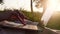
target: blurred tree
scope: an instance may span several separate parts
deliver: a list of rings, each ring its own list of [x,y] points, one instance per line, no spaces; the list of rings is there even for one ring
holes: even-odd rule
[[[2,1],[4,0],[0,0],[0,3],[4,2]]]
[[[33,9],[33,1],[31,0],[31,7],[32,19],[34,22],[34,18]]]

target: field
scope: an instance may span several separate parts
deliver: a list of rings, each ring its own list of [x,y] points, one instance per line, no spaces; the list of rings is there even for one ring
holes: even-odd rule
[[[54,12],[48,23],[46,27],[53,28],[51,29],[56,29],[60,30],[60,12],[58,11],[56,12]],[[28,12],[24,11],[23,12],[26,16],[30,18],[29,20],[37,22],[41,22],[40,21],[42,14],[43,13],[35,12],[34,11],[34,15],[35,15],[33,20],[32,16],[33,16],[31,13],[31,12],[26,11]],[[40,25],[41,25],[41,24],[40,23]]]
[[[59,29],[60,31],[60,12],[58,11],[56,12],[54,12],[54,13],[50,19],[47,25],[47,27],[54,29]]]

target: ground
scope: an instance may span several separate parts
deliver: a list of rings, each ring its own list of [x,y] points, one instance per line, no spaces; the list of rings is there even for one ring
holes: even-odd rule
[[[39,31],[35,31],[27,30],[15,29],[4,27],[0,26],[0,34],[60,34],[60,31],[59,30],[55,30],[47,28],[43,29],[44,30],[37,32]]]
[[[12,29],[4,28],[0,28],[0,34],[56,34],[60,34],[60,30],[53,30],[46,28],[42,31],[41,31],[38,33],[39,32],[30,31],[20,30]]]

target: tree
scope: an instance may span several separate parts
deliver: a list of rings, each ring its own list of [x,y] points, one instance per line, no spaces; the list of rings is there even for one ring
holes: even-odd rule
[[[31,1],[31,7],[32,19],[34,22],[34,17],[33,8],[33,4],[32,0]]]
[[[0,0],[0,2],[1,4],[3,0]]]
[[[37,8],[42,7],[42,2],[41,1],[43,0],[31,0],[31,5],[30,3],[31,7],[32,18],[34,22],[34,16],[35,16],[33,12],[33,2],[36,2],[36,5],[35,5]]]
[[[35,16],[33,12],[33,2],[36,2],[36,6],[37,8],[40,4],[39,5],[40,1],[41,0],[33,0],[29,1],[31,2],[30,6],[31,4],[31,8],[32,18],[34,22],[34,16]]]

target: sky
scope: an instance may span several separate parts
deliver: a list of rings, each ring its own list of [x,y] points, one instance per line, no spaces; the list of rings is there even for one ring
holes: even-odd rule
[[[26,10],[30,11],[30,0],[9,0],[11,1],[7,0],[3,0],[4,4],[2,6],[0,3],[0,9],[2,9],[3,11],[4,7],[6,9],[17,9],[24,8]],[[35,3],[33,3],[33,10],[35,11],[42,12],[43,10],[43,8],[36,9],[38,8],[35,7]]]
[[[2,6],[0,3],[0,9],[2,9],[3,11],[4,8],[13,9],[15,8],[16,9],[24,8],[25,9],[29,11],[30,11],[30,0],[3,0],[4,4]],[[43,12],[43,8],[36,9],[38,8],[35,7],[35,3],[33,3],[33,10],[36,11]],[[60,2],[59,2],[55,10],[56,11],[60,11]]]
[[[4,10],[3,9],[5,8],[8,9],[6,8],[11,9],[17,9],[24,8],[26,10],[30,11],[30,0],[9,0],[11,1],[7,0],[3,0],[4,4],[2,6],[0,3],[0,9]],[[33,9],[34,11],[43,12],[43,8],[37,8],[35,7],[35,3],[33,3]],[[55,11],[60,11],[60,3],[59,0],[56,8]]]

